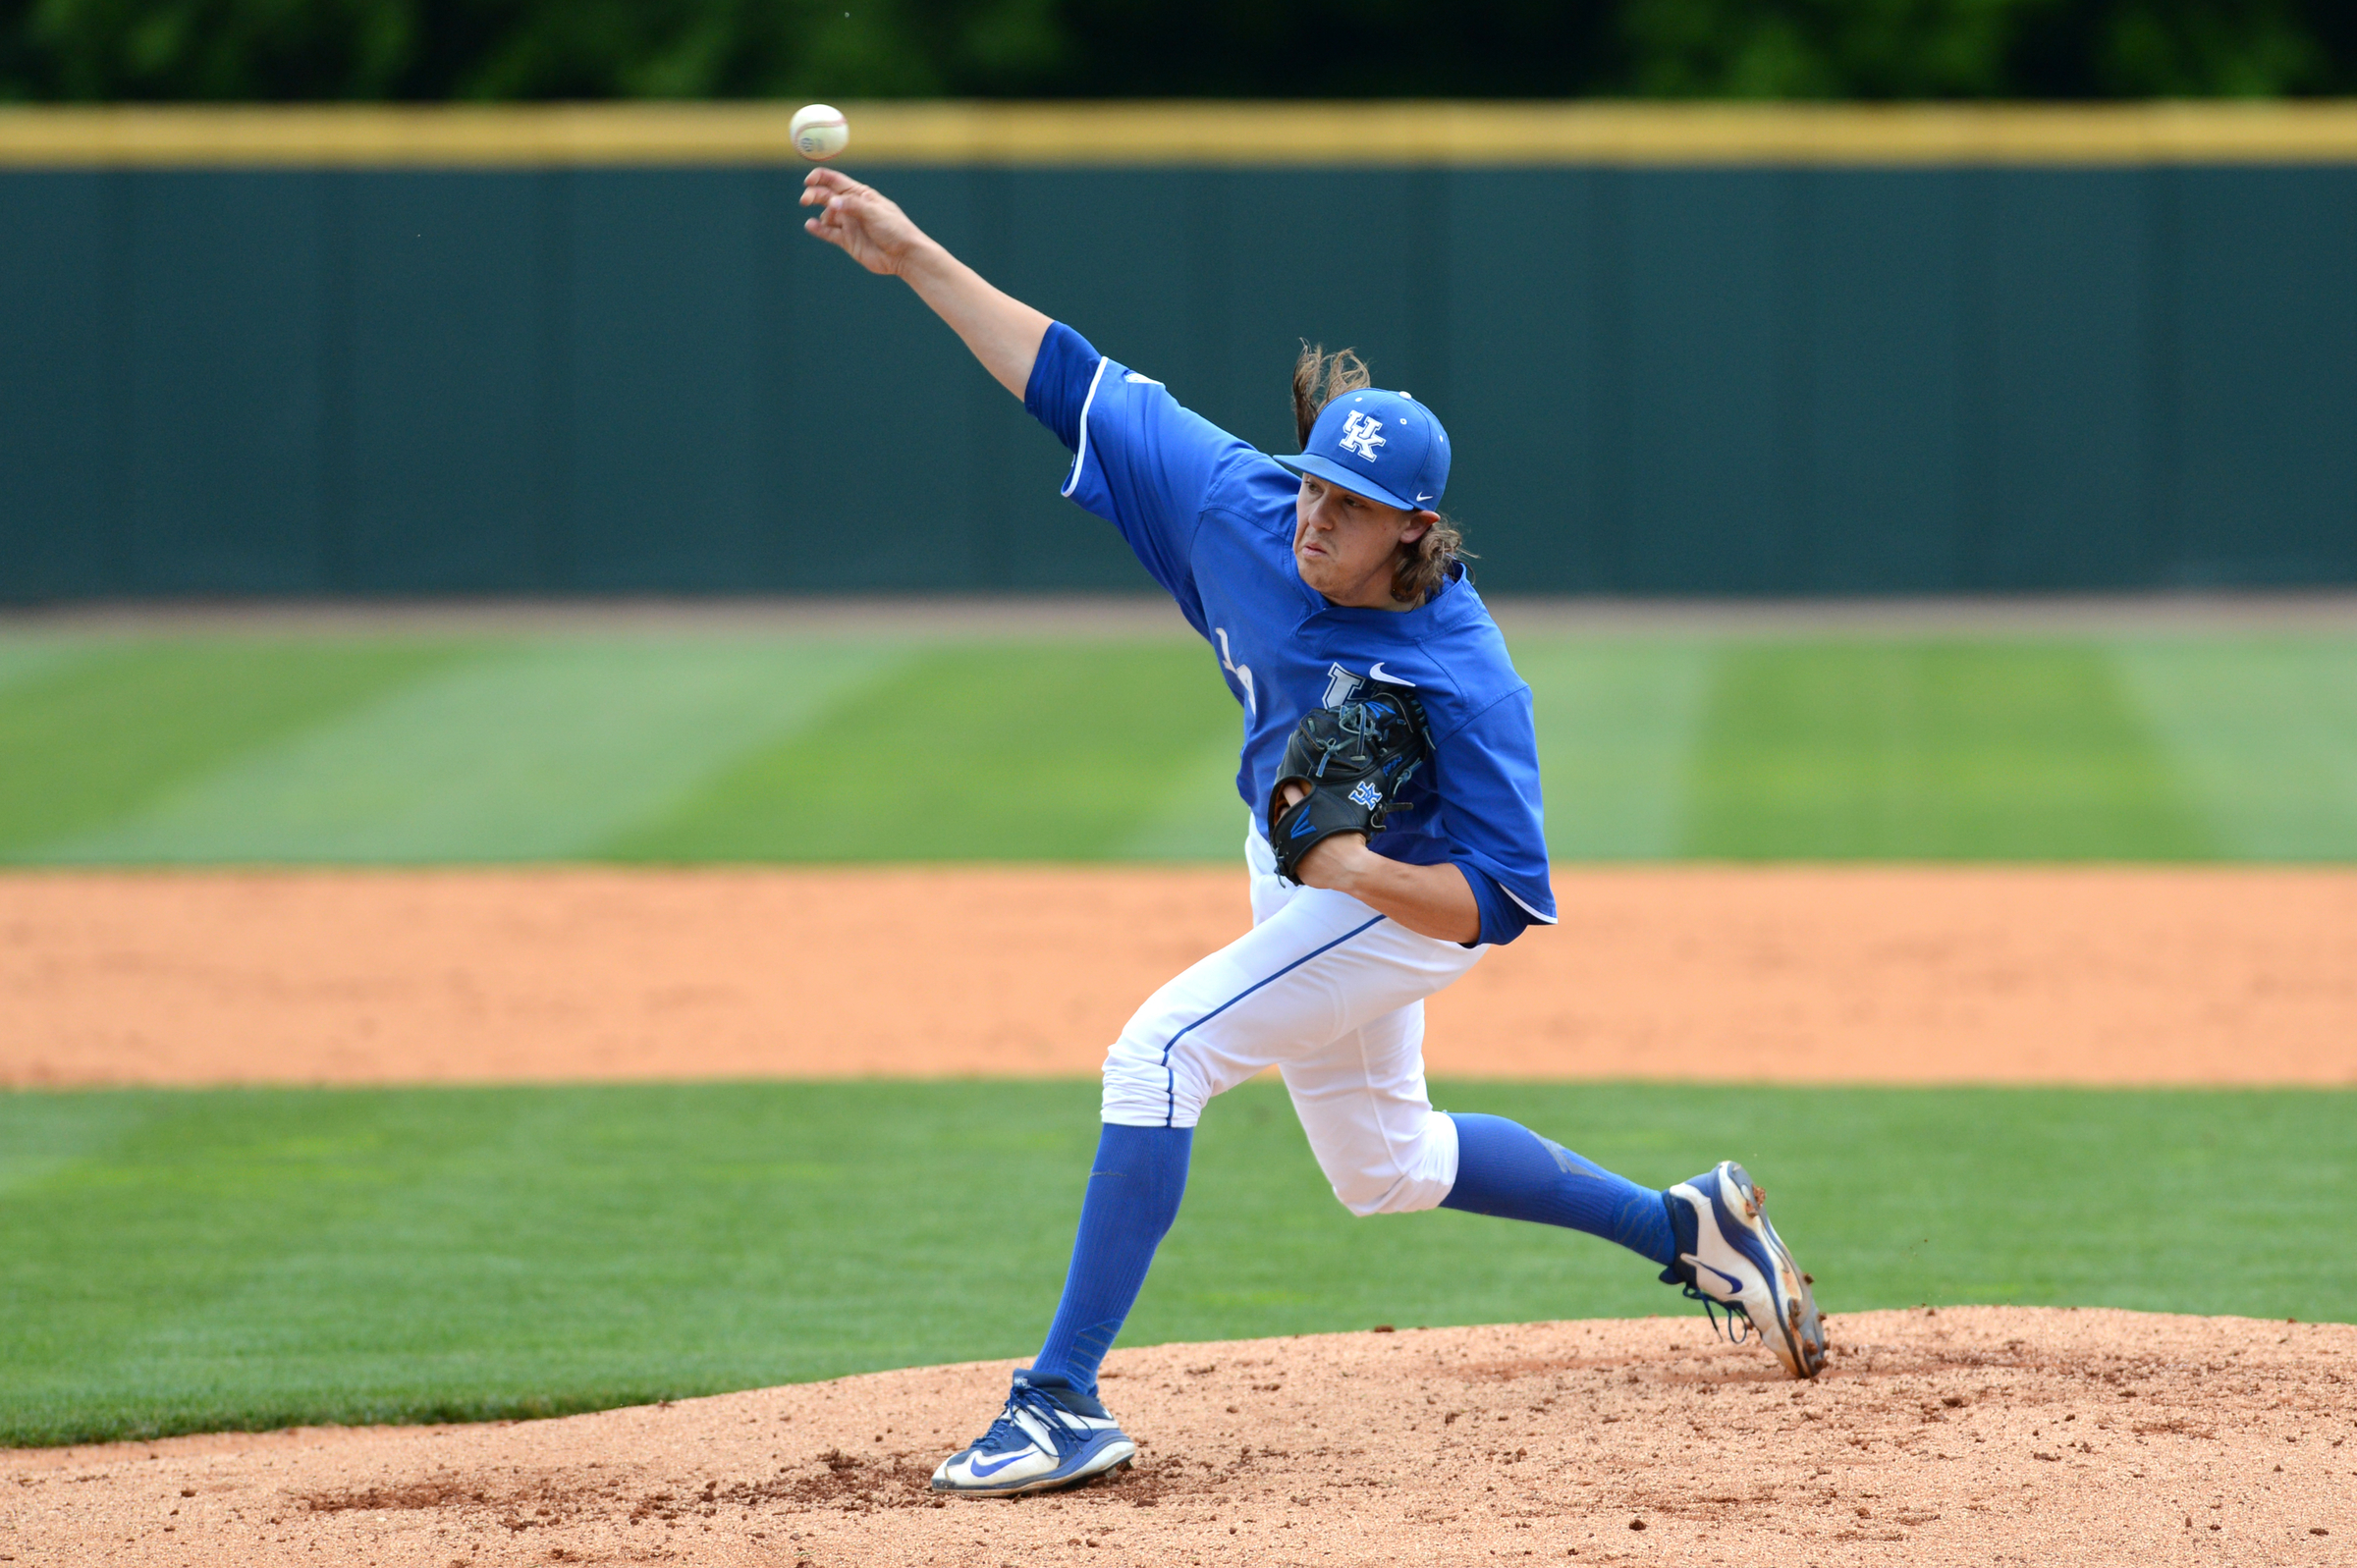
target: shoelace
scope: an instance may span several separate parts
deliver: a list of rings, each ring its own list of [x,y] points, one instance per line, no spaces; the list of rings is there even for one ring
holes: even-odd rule
[[[1744,1308],[1735,1304],[1722,1303],[1698,1289],[1691,1281],[1682,1283],[1682,1294],[1688,1299],[1702,1303],[1717,1334],[1731,1344],[1741,1345],[1760,1335]],[[1727,1324],[1723,1326],[1716,1311],[1721,1305],[1727,1308]],[[1738,1332],[1733,1325],[1739,1323],[1743,1328]]]
[[[1061,1405],[1045,1392],[1036,1388],[1024,1387],[1012,1392],[1003,1412],[974,1446],[986,1453],[1007,1453],[1017,1445],[1030,1446],[1035,1439],[1016,1420],[1018,1411],[1027,1410],[1039,1418],[1052,1433],[1076,1437],[1077,1433]],[[1063,1446],[1060,1441],[1057,1446],[1060,1458]]]

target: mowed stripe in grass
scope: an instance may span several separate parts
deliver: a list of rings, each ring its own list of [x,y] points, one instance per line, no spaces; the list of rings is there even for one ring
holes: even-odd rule
[[[93,650],[89,639],[75,637],[47,637],[16,640],[0,637],[0,690],[31,680],[87,656]]]
[[[2249,643],[2129,642],[2109,650],[2122,681],[2152,725],[2176,774],[2227,855],[2270,860],[2357,859],[2357,640],[2282,639]]]
[[[26,857],[67,862],[271,861],[433,862],[526,860],[575,856],[675,805],[710,776],[887,673],[906,651],[901,645],[765,640],[742,643],[710,640],[514,643],[445,668],[301,732],[282,736],[101,828],[48,843]]]
[[[1672,859],[1680,849],[1690,763],[1702,734],[1704,715],[1722,651],[1704,643],[1522,639],[1514,646],[1517,668],[1530,685],[1546,798],[1548,842],[1554,858],[1574,861]]]
[[[2215,857],[2219,841],[2194,810],[2158,739],[2101,647],[2001,643],[1874,645],[1842,644],[1734,647],[1720,654],[1693,764],[1681,850],[1705,858],[1846,859],[2179,860]]]
[[[0,1442],[57,1442],[204,1429],[544,1413],[948,1360],[1029,1355],[1055,1302],[1097,1127],[1093,1084],[762,1084],[501,1089],[17,1094],[0,1105]],[[2357,1257],[2318,1243],[2357,1195],[2350,1094],[1796,1090],[1440,1084],[1441,1105],[1510,1114],[1645,1182],[1666,1184],[1731,1154],[1749,1162],[1832,1313],[1931,1302],[2023,1302],[2347,1320]],[[1254,1084],[1216,1102],[1200,1132],[1189,1194],[1124,1342],[1688,1311],[1642,1261],[1590,1237],[1444,1212],[1357,1221],[1331,1200],[1279,1088]]]
[[[218,639],[99,646],[0,688],[0,854],[18,853],[136,813],[180,784],[223,768],[253,749],[320,725],[439,669],[478,655],[472,645],[438,642]]]
[[[763,637],[427,639],[0,640],[0,863],[1034,860],[1233,860],[1243,820],[1232,784],[1240,718],[1207,649],[1185,637],[1112,643]],[[2070,642],[1527,637],[1513,645],[1534,695],[1552,851],[1559,861],[1677,859],[2357,859],[2357,639],[2189,639]]]
[[[926,651],[785,739],[712,779],[677,811],[610,841],[605,853],[621,859],[674,861],[1099,860],[1120,855],[1150,820],[1189,805],[1184,792],[1204,783],[1198,760],[1210,748],[1240,743],[1241,719],[1207,651],[1194,642],[1161,641],[1073,645],[984,644]],[[1239,852],[1240,805],[1217,849],[1223,859]]]

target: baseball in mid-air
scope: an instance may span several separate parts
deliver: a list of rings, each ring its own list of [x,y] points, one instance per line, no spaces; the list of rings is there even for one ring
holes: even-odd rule
[[[826,161],[844,150],[849,138],[848,120],[842,112],[826,104],[810,104],[796,111],[790,119],[790,136],[797,152],[808,161]]]

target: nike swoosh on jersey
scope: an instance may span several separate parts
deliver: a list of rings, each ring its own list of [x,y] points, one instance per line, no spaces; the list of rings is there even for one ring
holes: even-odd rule
[[[1412,686],[1414,682],[1386,672],[1380,660],[1370,666],[1369,680],[1374,681]]]
[[[980,1455],[969,1463],[969,1473],[978,1479],[987,1478],[1036,1451],[1029,1447],[1013,1453],[995,1456],[987,1464]]]

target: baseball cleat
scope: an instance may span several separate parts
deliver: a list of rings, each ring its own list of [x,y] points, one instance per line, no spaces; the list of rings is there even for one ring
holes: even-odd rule
[[[1060,1385],[1032,1383],[1027,1369],[1016,1371],[1004,1412],[977,1442],[943,1461],[930,1480],[933,1490],[978,1496],[1014,1496],[1075,1485],[1129,1462],[1137,1450],[1097,1399]]]
[[[1685,1295],[1741,1316],[1796,1379],[1812,1379],[1826,1366],[1826,1339],[1807,1274],[1802,1272],[1765,1214],[1765,1194],[1738,1163],[1724,1161],[1713,1170],[1670,1188],[1666,1195],[1681,1252],[1678,1262],[1663,1271],[1664,1282],[1682,1284]]]

